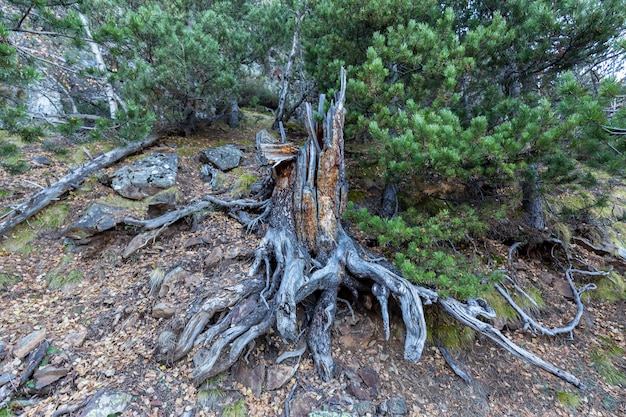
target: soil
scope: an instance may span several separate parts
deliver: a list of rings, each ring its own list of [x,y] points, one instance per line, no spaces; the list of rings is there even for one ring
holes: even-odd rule
[[[419,364],[403,360],[403,324],[398,314],[392,315],[391,338],[386,341],[378,309],[372,299],[349,300],[353,313],[341,303],[333,333],[333,355],[339,367],[338,378],[323,383],[315,373],[308,354],[284,361],[285,368],[297,367],[297,372],[278,389],[259,392],[238,382],[234,371],[197,388],[190,380],[194,352],[174,364],[158,364],[153,356],[158,336],[168,323],[168,319],[153,317],[152,308],[160,302],[176,309],[176,317],[186,317],[203,297],[215,289],[242,281],[261,236],[246,234],[246,229],[220,209],[208,210],[201,216],[174,224],[151,244],[125,259],[120,255],[138,231],[120,226],[79,245],[65,238],[65,231],[96,200],[115,195],[112,189],[92,179],[57,202],[69,208],[62,224],[49,227],[42,219],[45,212],[13,231],[0,249],[0,272],[20,279],[0,290],[0,343],[10,347],[32,332],[44,328],[51,347],[50,362],[70,369],[68,375],[42,390],[23,393],[13,405],[13,413],[28,416],[49,416],[61,407],[76,404],[104,389],[132,393],[132,401],[122,416],[220,416],[224,406],[243,399],[249,416],[283,416],[287,405],[291,416],[305,416],[312,410],[344,411],[356,415],[381,415],[381,410],[404,400],[407,416],[626,416],[626,387],[609,383],[592,357],[610,346],[626,349],[626,301],[606,302],[585,298],[586,312],[572,337],[539,337],[511,324],[503,330],[513,341],[582,379],[588,388],[582,392],[551,375],[527,365],[486,340],[477,337],[472,344],[451,353],[473,379],[469,385],[454,374],[435,345],[428,345]],[[262,176],[255,157],[254,136],[270,119],[252,115],[236,131],[217,123],[206,133],[191,138],[167,137],[145,154],[158,150],[180,153],[177,185],[187,202],[214,191],[200,179],[199,150],[227,143],[237,143],[246,153],[241,169],[225,173],[222,188],[226,191],[243,171]],[[18,202],[38,189],[30,181],[45,185],[44,178],[60,178],[76,162],[42,149],[41,144],[28,144],[21,149],[25,160],[44,155],[52,161],[49,165],[35,165],[17,177],[0,170],[0,189],[9,191],[0,201],[2,207]],[[541,311],[541,321],[555,326],[572,316],[575,306],[556,290],[560,275],[544,258],[521,258],[520,279],[541,289],[550,306]],[[240,367],[264,365],[269,370],[279,354],[297,349],[272,334],[257,341]],[[180,265],[186,272],[159,295],[150,293],[150,274],[157,268],[167,272]],[[51,275],[69,276],[74,269],[83,279],[57,287]],[[219,392],[214,401],[197,401],[201,390]],[[20,372],[26,364],[9,357],[3,365]],[[506,260],[508,247],[498,242],[488,242]],[[601,269],[604,259],[589,253],[585,260]],[[626,372],[624,355],[612,359],[618,371]],[[107,175],[129,162],[124,161],[106,170]],[[26,243],[21,237],[31,232],[32,240]],[[98,153],[97,145],[88,144],[92,153]]]

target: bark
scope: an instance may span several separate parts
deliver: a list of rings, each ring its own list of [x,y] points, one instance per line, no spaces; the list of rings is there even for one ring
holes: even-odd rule
[[[69,190],[77,188],[86,178],[103,168],[107,167],[126,157],[138,152],[145,148],[154,144],[157,140],[159,136],[153,135],[141,142],[134,143],[124,147],[120,147],[103,154],[93,159],[89,162],[73,171],[69,174],[50,186],[42,189],[27,200],[18,205],[5,215],[4,221],[0,223],[0,236],[4,236],[14,227],[33,216],[46,206]]]
[[[342,71],[341,90],[320,124],[315,124],[310,104],[306,109],[306,126],[309,137],[302,149],[275,139],[266,132],[257,134],[257,146],[262,156],[273,168],[274,188],[269,202],[256,202],[258,208],[266,207],[261,217],[268,225],[248,273],[247,286],[200,300],[198,312],[192,315],[175,343],[169,344],[174,350],[157,352],[162,361],[182,359],[196,345],[202,345],[195,356],[196,367],[192,374],[194,383],[198,384],[230,368],[239,358],[248,344],[274,327],[283,340],[292,341],[301,346],[304,339],[312,356],[315,369],[323,380],[334,378],[337,367],[331,355],[331,335],[337,307],[337,291],[344,286],[353,293],[370,290],[380,304],[385,335],[389,338],[389,300],[392,296],[399,305],[406,330],[404,358],[415,363],[421,357],[427,338],[423,305],[436,303],[457,320],[489,338],[514,355],[579,387],[583,386],[576,377],[544,361],[513,343],[487,321],[496,319],[494,311],[483,299],[473,299],[463,303],[453,299],[442,299],[436,291],[412,284],[397,273],[383,261],[370,259],[366,252],[343,230],[341,219],[347,203],[343,133],[346,72]],[[224,202],[212,200],[217,205],[251,207],[255,202],[244,200]],[[307,310],[308,320],[299,321],[297,313],[302,302],[314,307]],[[164,341],[170,333],[167,327],[162,334]]]
[[[522,203],[524,212],[526,217],[526,223],[530,226],[538,230],[544,230],[545,224],[542,201],[542,199],[538,177],[537,167],[533,164],[530,167],[530,172],[528,173],[528,177],[522,184],[523,199]]]

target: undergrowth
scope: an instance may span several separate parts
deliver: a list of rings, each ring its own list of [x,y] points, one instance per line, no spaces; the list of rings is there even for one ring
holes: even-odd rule
[[[599,340],[601,347],[591,351],[591,360],[598,373],[602,376],[607,383],[618,386],[626,386],[626,375],[614,363],[624,359],[624,350],[620,347],[611,339],[600,335]]]
[[[463,247],[469,245],[472,235],[482,235],[488,228],[471,207],[463,206],[454,211],[444,209],[433,215],[427,216],[414,209],[410,209],[402,214],[387,220],[371,214],[365,209],[356,210],[353,203],[349,203],[346,213],[347,220],[357,224],[360,229],[368,235],[376,238],[382,250],[394,260],[404,277],[418,284],[437,288],[442,297],[452,296],[462,299],[476,297],[488,291],[490,279],[481,274],[469,271],[478,271],[482,268],[477,262],[459,251]]]

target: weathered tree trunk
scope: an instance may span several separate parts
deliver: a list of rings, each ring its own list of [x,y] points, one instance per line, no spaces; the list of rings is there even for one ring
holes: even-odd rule
[[[336,367],[331,354],[331,334],[337,308],[337,293],[341,287],[369,289],[380,303],[386,336],[390,334],[388,299],[393,296],[399,304],[406,330],[404,357],[414,363],[420,359],[426,340],[426,329],[423,304],[439,303],[443,309],[461,322],[492,339],[513,354],[578,386],[583,386],[575,377],[543,361],[513,343],[491,325],[477,318],[494,319],[496,315],[483,299],[469,300],[465,304],[449,298],[443,299],[435,291],[412,284],[383,264],[367,258],[364,250],[344,232],[341,221],[347,202],[347,188],[345,175],[343,125],[346,79],[343,70],[341,88],[320,126],[315,125],[311,107],[307,106],[307,127],[309,138],[302,148],[274,139],[265,131],[257,135],[257,146],[261,155],[273,165],[274,189],[264,214],[268,226],[248,273],[250,279],[237,288],[229,288],[204,300],[197,312],[190,317],[176,342],[170,342],[174,333],[170,324],[159,338],[156,354],[158,359],[165,362],[181,359],[197,344],[201,343],[209,349],[198,351],[193,380],[198,384],[230,368],[238,359],[248,344],[274,326],[284,340],[299,341],[304,333],[317,373],[326,381],[335,375]],[[304,300],[315,306],[310,312],[310,320],[297,321],[297,309]],[[207,325],[218,312],[225,312],[228,307],[234,307],[211,324]],[[257,224],[259,217],[250,222]]]
[[[542,230],[545,228],[545,224],[540,186],[538,176],[537,167],[533,164],[531,164],[527,179],[522,184],[522,188],[523,198],[522,202],[524,213],[526,217],[526,223],[530,226],[538,230]]]
[[[300,41],[300,22],[303,17],[300,12],[297,12],[295,17],[293,38],[292,39],[292,45],[285,68],[282,79],[282,84],[273,128],[278,129],[279,123],[284,121],[287,103],[287,97],[289,90],[289,88],[293,73],[293,67]]]

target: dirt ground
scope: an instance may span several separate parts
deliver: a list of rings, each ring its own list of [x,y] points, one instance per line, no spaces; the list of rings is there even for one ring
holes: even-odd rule
[[[518,329],[503,329],[512,340],[581,379],[587,387],[583,392],[552,376],[517,359],[490,342],[478,337],[472,346],[452,354],[474,380],[468,385],[453,373],[435,346],[428,345],[419,364],[403,360],[403,323],[397,314],[392,317],[391,340],[386,340],[377,308],[365,302],[353,302],[354,315],[340,303],[333,341],[334,357],[339,367],[338,378],[326,383],[318,379],[307,351],[298,364],[294,358],[284,362],[287,367],[297,367],[297,373],[278,389],[256,393],[236,380],[233,372],[213,381],[211,386],[195,387],[190,380],[194,351],[178,363],[163,365],[153,359],[156,340],[168,320],[153,317],[153,307],[159,302],[175,308],[177,317],[189,316],[198,300],[215,288],[243,280],[260,236],[246,234],[245,228],[220,210],[208,210],[196,221],[182,221],[172,226],[152,244],[124,259],[121,254],[137,231],[125,226],[98,235],[82,246],[65,239],[66,228],[80,217],[93,201],[113,198],[113,190],[92,178],[58,202],[65,209],[45,212],[11,232],[0,248],[0,272],[18,280],[0,290],[0,342],[9,348],[29,333],[43,329],[52,348],[49,361],[69,369],[68,375],[42,390],[20,396],[12,408],[15,415],[50,416],[61,407],[78,403],[102,389],[130,392],[132,400],[123,416],[219,416],[221,406],[243,400],[250,416],[282,416],[288,404],[291,417],[303,415],[313,410],[343,411],[356,415],[378,415],[384,401],[403,399],[408,416],[626,416],[626,387],[610,384],[593,358],[611,346],[617,353],[626,349],[626,301],[602,302],[586,298],[586,312],[572,337],[540,337]],[[191,138],[167,138],[144,154],[157,150],[180,153],[177,186],[187,202],[212,191],[200,178],[199,151],[217,145],[236,142],[246,152],[242,168],[224,175],[225,190],[244,172],[260,175],[253,146],[255,133],[266,119],[249,117],[236,132],[218,123],[207,134]],[[79,145],[73,145],[71,154],[62,158],[36,144],[22,147],[23,159],[30,161],[36,156],[48,156],[50,164],[34,164],[24,173],[13,177],[0,169],[0,189],[9,191],[0,197],[0,206],[17,203],[38,188],[29,181],[43,184],[43,178],[61,178],[80,156]],[[297,349],[270,335],[250,348],[248,363],[272,365],[278,354]],[[522,274],[547,292],[552,288],[545,278],[558,279],[558,273],[539,260],[526,259]],[[150,275],[156,268],[167,271],[181,265],[186,273],[162,295],[150,294]],[[554,295],[554,305],[540,312],[543,323],[558,323],[575,308],[566,298]],[[364,370],[379,378],[372,386],[353,383]],[[217,392],[212,406],[197,400],[201,390]],[[617,370],[626,373],[626,362],[623,356],[612,359]],[[19,371],[25,366],[9,357],[3,364]],[[58,276],[82,278],[60,285]],[[45,218],[46,212],[61,220],[59,225]],[[108,174],[129,162],[125,161],[106,170]],[[91,153],[98,153],[98,147],[89,143]],[[507,246],[501,245],[502,257],[506,258]],[[602,259],[588,256],[602,267]]]

